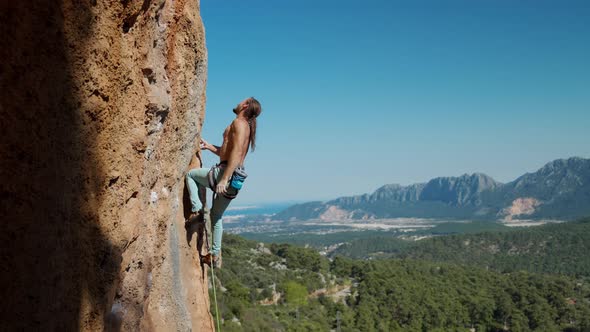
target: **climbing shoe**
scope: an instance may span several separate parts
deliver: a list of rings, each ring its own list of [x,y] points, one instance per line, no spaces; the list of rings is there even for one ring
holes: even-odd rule
[[[221,268],[221,264],[222,262],[221,258],[221,254],[217,255],[213,255],[210,253],[206,254],[208,255],[202,256],[202,260],[204,264],[208,265],[210,267],[218,269]]]

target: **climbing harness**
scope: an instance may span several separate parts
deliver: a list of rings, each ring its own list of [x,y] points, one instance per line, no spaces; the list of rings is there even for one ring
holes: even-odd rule
[[[241,189],[246,178],[248,176],[243,167],[240,166],[235,169],[230,179],[230,186],[234,188],[237,192]],[[208,173],[207,176],[210,189],[217,195],[216,188],[218,183],[216,177],[216,169],[218,175],[226,167],[227,163],[226,161],[222,161],[211,168]],[[230,194],[226,192],[221,195],[230,200],[236,198],[237,194]]]

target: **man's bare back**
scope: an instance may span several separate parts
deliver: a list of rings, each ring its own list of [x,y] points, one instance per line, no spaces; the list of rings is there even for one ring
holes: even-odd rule
[[[227,188],[230,178],[237,167],[243,167],[244,161],[250,145],[254,148],[256,117],[260,114],[261,110],[259,103],[254,98],[247,98],[238,104],[233,110],[237,117],[232,122],[225,130],[223,136],[223,142],[220,147],[210,144],[203,139],[201,142],[201,149],[209,150],[219,156],[221,162],[227,162],[223,171],[223,175],[218,183],[216,190],[217,193],[224,194]],[[250,127],[252,122],[254,127]]]
[[[186,176],[186,181],[191,203],[191,214],[188,219],[189,221],[198,219],[199,212],[203,212],[204,201],[199,193],[200,190],[209,187],[216,193],[210,211],[211,227],[213,231],[212,249],[209,254],[203,256],[203,262],[211,266],[219,267],[221,260],[221,242],[223,230],[221,217],[231,201],[242,188],[242,184],[247,175],[242,169],[234,173],[237,168],[243,168],[244,160],[250,148],[254,152],[255,146],[257,118],[262,110],[259,102],[251,96],[239,103],[233,110],[236,117],[223,133],[223,142],[221,146],[215,146],[202,139],[200,143],[201,150],[208,150],[219,156],[224,165],[218,165],[210,169],[203,168],[199,166],[189,171]],[[230,187],[230,179],[232,179]]]
[[[248,151],[249,138],[250,130],[249,125],[246,131],[241,133],[242,135],[246,134],[247,136],[245,138],[239,139],[235,142],[237,140],[229,139],[235,135],[233,127],[235,123],[239,121],[242,122],[242,121],[247,123],[244,119],[237,118],[224,130],[223,137],[223,143],[219,149],[219,153],[220,161],[229,161],[231,155],[230,154],[234,148],[234,144],[241,144],[240,148],[238,150],[240,153],[235,157],[239,161],[238,166],[244,166],[244,161]]]

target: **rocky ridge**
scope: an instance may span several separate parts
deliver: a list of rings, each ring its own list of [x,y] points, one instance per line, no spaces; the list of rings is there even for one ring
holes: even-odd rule
[[[551,161],[536,172],[526,174],[507,184],[497,182],[489,176],[480,173],[466,174],[456,177],[438,177],[427,182],[403,186],[396,184],[384,185],[371,194],[343,197],[325,202],[313,202],[300,204],[287,208],[274,216],[279,220],[297,220],[318,219],[327,220],[350,219],[390,218],[401,217],[495,219],[543,218],[570,219],[590,215],[590,159],[574,158]]]

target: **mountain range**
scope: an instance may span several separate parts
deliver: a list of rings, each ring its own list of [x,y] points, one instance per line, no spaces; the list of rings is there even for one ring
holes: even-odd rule
[[[545,219],[557,219],[568,220],[590,215],[590,159],[573,157],[568,159],[560,159],[550,162],[534,173],[527,173],[508,183],[503,184],[482,173],[466,174],[456,177],[437,177],[427,182],[403,186],[396,184],[388,184],[378,188],[374,193],[338,198],[325,202],[316,201],[294,205],[274,215],[273,219],[290,221],[315,219],[328,220],[347,220],[407,217],[430,218],[490,220]]]

